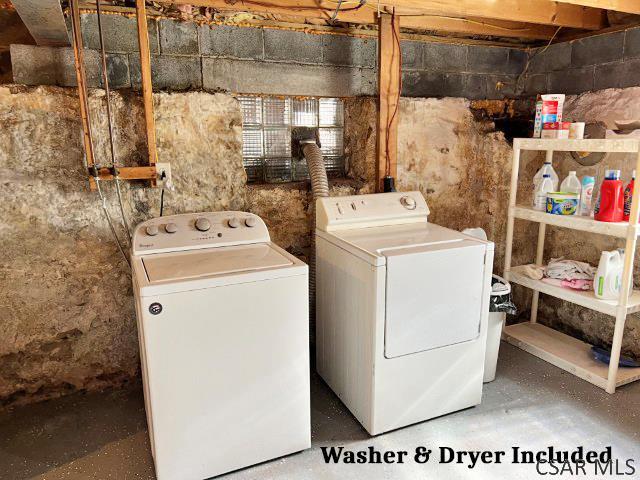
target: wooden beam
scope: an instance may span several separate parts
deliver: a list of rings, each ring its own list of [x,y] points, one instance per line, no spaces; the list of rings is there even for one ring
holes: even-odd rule
[[[154,166],[157,161],[156,137],[154,113],[153,101],[152,78],[150,59],[150,53],[146,12],[145,0],[136,0],[136,7],[138,35],[140,55],[141,79],[146,129],[148,153],[148,161],[149,165]]]
[[[563,34],[562,32],[555,38],[554,43],[560,43],[601,35],[623,31],[634,28],[640,28],[640,22],[637,22],[628,24],[612,26],[598,31],[571,31]]]
[[[462,17],[470,16],[550,25],[568,27],[590,29],[599,29],[605,26],[603,11],[599,9],[587,8],[567,4],[559,3],[553,0],[424,0],[384,0],[382,4],[391,4],[398,9],[413,9],[426,13],[437,13]]]
[[[491,20],[475,17],[463,18],[445,17],[437,16],[402,16],[402,28],[433,31],[471,35],[477,35],[525,39],[530,40],[550,40],[558,28],[554,26],[496,20]]]
[[[579,6],[599,8],[609,10],[633,14],[640,14],[640,0],[555,0],[561,3],[575,5]]]
[[[379,93],[377,147],[377,191],[383,192],[383,180],[385,176],[397,177],[397,132],[401,86],[401,51],[399,47],[399,17],[384,13],[380,15],[378,26],[379,41],[378,62],[378,85]]]
[[[118,179],[123,180],[148,180],[155,181],[157,178],[157,172],[155,166],[150,166],[146,167],[118,167]],[[113,180],[114,178],[110,170],[106,168],[103,168],[98,171],[101,180]]]
[[[439,16],[444,18],[457,17],[472,17],[577,28],[596,30],[605,26],[603,11],[599,9],[588,8],[547,0],[381,0],[380,5],[382,11],[389,11],[394,8],[398,16],[412,15]],[[332,0],[171,0],[167,3],[188,4],[213,7],[222,11],[250,11],[248,12],[294,15],[325,20],[330,20],[336,8],[336,2]],[[377,2],[370,2],[359,7],[350,3],[343,7],[337,16],[337,20],[344,22],[372,24],[376,22]]]
[[[78,88],[78,95],[80,103],[80,109],[83,132],[83,142],[87,167],[95,164],[93,148],[91,138],[91,126],[89,118],[89,109],[87,95],[87,87],[84,63],[84,54],[83,42],[80,25],[80,16],[77,0],[70,0],[73,45],[76,76]]]
[[[516,38],[526,40],[550,40],[556,32],[557,27],[543,25],[473,18],[443,18],[439,16],[404,16],[401,21],[405,32],[401,34],[401,39],[428,42],[478,44],[519,48],[519,45],[509,41],[489,40],[469,38],[465,35]],[[305,23],[305,17],[286,15],[270,15],[274,19],[243,18],[241,22],[235,23],[232,18],[211,22],[210,25],[225,25],[262,27],[303,31],[307,33],[344,35],[360,37],[377,37],[377,30],[363,29],[356,26],[335,26],[317,23]],[[125,16],[135,17],[135,8],[104,5],[101,10]],[[80,13],[92,13],[96,11],[95,4],[84,1],[80,3]],[[147,17],[161,16],[160,12],[147,7]],[[429,34],[418,32],[406,32],[406,29],[429,31]],[[440,37],[431,33],[447,34]],[[462,34],[460,36],[451,36],[450,33]],[[232,15],[237,12],[226,12]]]
[[[452,33],[474,36],[478,35],[495,37],[516,38],[528,40],[550,40],[558,28],[554,26],[495,20],[490,20],[472,17],[467,18],[444,17],[437,15],[421,15],[419,16],[406,16],[402,18],[403,28],[433,32]],[[242,22],[241,26],[261,26],[279,28],[287,28],[315,33],[340,33],[356,36],[377,36],[377,32],[363,29],[345,28],[316,24],[305,23],[305,17],[288,14],[275,14],[273,20],[247,19]],[[128,16],[135,15],[135,9],[130,7],[112,6],[106,5],[101,8],[106,11]],[[81,13],[95,13],[95,5],[85,1],[80,3]],[[147,16],[159,16],[160,12],[147,8]],[[459,38],[453,37],[452,42],[460,42]],[[224,22],[215,22],[214,24],[227,24]],[[484,40],[475,40],[483,44]],[[405,39],[406,33],[400,38]],[[510,43],[504,46],[514,46]],[[370,19],[368,14],[365,19]],[[368,20],[360,23],[368,23]]]
[[[69,46],[69,38],[62,8],[59,0],[13,0],[12,3],[23,22],[38,45],[49,46]]]

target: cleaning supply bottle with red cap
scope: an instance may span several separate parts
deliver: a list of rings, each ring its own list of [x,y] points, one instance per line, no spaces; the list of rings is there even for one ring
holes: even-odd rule
[[[595,220],[606,222],[619,222],[623,221],[624,213],[624,202],[623,183],[620,179],[620,170],[606,170],[605,177],[600,189],[600,193],[594,215]]]
[[[629,221],[630,215],[632,198],[633,194],[636,172],[634,169],[633,171],[631,180],[627,186],[624,191],[624,210],[623,221]]]

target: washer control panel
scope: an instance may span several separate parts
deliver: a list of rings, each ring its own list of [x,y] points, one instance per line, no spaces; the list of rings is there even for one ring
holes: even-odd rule
[[[419,190],[411,192],[395,192],[352,196],[319,198],[316,207],[316,227],[321,230],[328,231],[346,229],[422,222],[427,223],[429,211],[425,198]]]
[[[271,242],[267,227],[262,219],[256,215],[245,212],[231,211],[229,212],[216,212],[185,214],[161,217],[145,221],[136,227],[133,238],[133,255],[147,254],[245,244]]]

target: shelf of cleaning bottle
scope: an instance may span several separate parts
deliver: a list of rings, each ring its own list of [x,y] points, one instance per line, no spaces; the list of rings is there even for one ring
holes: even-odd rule
[[[605,222],[597,221],[590,217],[577,215],[567,216],[550,214],[543,211],[535,210],[531,207],[520,205],[512,208],[512,215],[516,218],[555,226],[621,238],[626,238],[629,226],[629,222]],[[636,237],[640,231],[640,226],[635,227]]]
[[[637,153],[640,149],[640,139],[627,138],[625,139],[549,139],[527,138],[518,138],[514,140],[514,149],[541,151],[568,151],[591,152]]]
[[[582,291],[557,286],[538,280],[532,279],[524,273],[524,266],[517,266],[511,268],[507,279],[511,282],[540,292],[608,315],[616,316],[618,304],[617,300],[603,300],[596,297],[592,290]],[[629,299],[627,307],[627,313],[634,313],[640,311],[640,291],[634,290]]]

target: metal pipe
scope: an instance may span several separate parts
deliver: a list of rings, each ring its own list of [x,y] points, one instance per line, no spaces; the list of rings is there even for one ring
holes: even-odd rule
[[[129,247],[131,246],[131,231],[125,215],[120,185],[119,173],[115,155],[115,151],[113,130],[110,99],[110,90],[108,76],[107,64],[101,20],[101,13],[100,0],[96,0],[97,21],[101,54],[103,83],[105,88],[107,117],[109,133],[109,140],[111,156],[111,168],[115,183],[119,207],[123,223],[127,234],[126,236]]]
[[[106,199],[103,194],[100,185],[100,180],[98,175],[94,179],[99,197],[101,201],[101,205],[108,224],[113,235],[116,240],[117,245],[119,250],[124,258],[128,266],[131,267],[130,260],[120,242],[107,207]]]
[[[100,186],[99,167],[95,162],[93,141],[88,100],[88,93],[84,68],[82,36],[80,30],[80,21],[79,10],[77,0],[70,0],[71,18],[74,52],[75,57],[78,91],[83,122],[83,126],[85,145],[85,164],[89,166],[89,171],[93,177],[104,214],[115,241],[126,262],[130,266],[130,261],[123,248],[118,237],[110,215],[107,208],[106,201]]]

